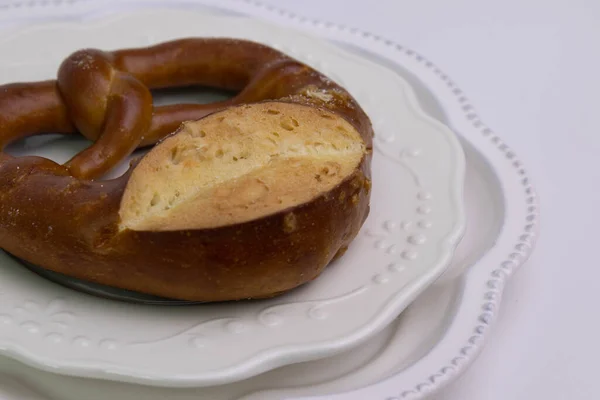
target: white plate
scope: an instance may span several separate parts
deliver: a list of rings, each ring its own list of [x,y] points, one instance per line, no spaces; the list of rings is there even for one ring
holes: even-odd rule
[[[506,280],[527,258],[534,247],[538,224],[536,195],[522,163],[505,143],[481,121],[464,93],[432,62],[413,50],[368,33],[327,22],[312,20],[250,1],[220,0],[218,5],[281,22],[287,25],[317,33],[392,68],[411,83],[422,106],[427,112],[459,133],[466,156],[465,198],[468,226],[447,273],[413,302],[395,322],[361,346],[331,358],[288,366],[238,383],[203,389],[164,389],[79,378],[73,378],[42,372],[6,358],[0,357],[0,398],[42,400],[99,400],[109,398],[116,400],[189,400],[201,398],[216,400],[273,400],[311,397],[316,400],[410,399],[423,398],[457,377],[475,357],[489,333],[489,329],[501,304],[503,287]],[[28,2],[0,16],[12,24],[58,16],[78,19],[83,15],[95,15],[107,5],[83,1],[60,7],[32,7]],[[191,3],[178,2],[184,9]],[[7,24],[0,20],[0,28]]]
[[[220,36],[244,38],[266,43],[311,64],[347,88],[371,116],[376,134],[373,167],[372,211],[360,234],[344,257],[314,282],[281,297],[270,300],[169,309],[112,302],[85,295],[51,284],[27,271],[4,254],[0,260],[0,289],[4,295],[0,308],[0,350],[11,357],[58,373],[167,386],[207,386],[240,380],[283,365],[330,356],[360,344],[391,322],[413,299],[443,273],[464,230],[463,187],[465,164],[462,148],[452,131],[422,111],[409,84],[393,71],[321,40],[251,19],[172,10],[126,14],[90,23],[58,23],[17,32],[0,43],[3,61],[0,67],[0,83],[52,79],[61,60],[74,50],[86,47],[113,49],[145,45],[176,38],[194,36]],[[12,151],[40,154],[61,162],[69,158],[75,149],[87,145],[84,140],[35,138]]]

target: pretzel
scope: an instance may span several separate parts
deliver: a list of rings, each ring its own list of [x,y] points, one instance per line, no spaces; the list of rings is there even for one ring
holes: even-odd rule
[[[331,261],[342,255],[359,230],[369,212],[371,143],[373,134],[369,118],[346,90],[310,67],[260,43],[222,38],[192,38],[172,41],[149,47],[111,51],[84,49],[71,54],[59,67],[57,80],[0,86],[0,247],[15,256],[52,271],[106,285],[174,299],[210,302],[276,296],[316,278]],[[3,150],[12,141],[43,133],[81,134],[94,143],[62,165],[43,157],[13,157]],[[151,90],[195,85],[213,87],[238,92],[232,99],[208,104],[182,104],[153,107]],[[103,181],[103,176],[141,147],[152,149],[119,178]],[[245,157],[227,154],[222,145],[255,153]],[[301,192],[287,182],[308,183]],[[210,186],[219,176],[231,176],[229,180]],[[154,194],[149,204],[141,203],[152,188]],[[169,204],[154,199],[169,194]],[[208,156],[205,150],[219,148]]]

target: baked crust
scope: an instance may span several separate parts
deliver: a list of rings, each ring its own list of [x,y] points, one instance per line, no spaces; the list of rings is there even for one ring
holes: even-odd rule
[[[178,130],[164,139],[150,128],[157,145],[124,175],[114,180],[94,180],[75,177],[72,170],[40,157],[13,158],[0,152],[0,247],[16,256],[47,269],[88,281],[168,298],[208,302],[269,297],[288,291],[316,278],[331,261],[343,253],[358,233],[369,212],[371,147],[372,131],[369,118],[345,90],[308,67],[269,50],[261,50],[278,60],[261,70],[261,95],[252,96],[242,105],[224,104],[208,113],[203,109],[198,119],[189,120]],[[0,92],[0,125],[5,133],[0,133],[0,146],[27,134],[42,132],[49,127],[56,127],[59,132],[68,132],[73,128],[66,119],[65,107],[56,90],[46,83],[37,83],[38,87],[12,86]],[[12,99],[25,105],[33,103],[36,96],[41,103],[36,105],[39,112],[29,120],[13,115],[3,115],[3,106]],[[186,153],[186,145],[199,143],[202,129],[205,133],[204,141],[216,146],[209,162],[196,150]],[[258,153],[246,156],[250,167],[232,167],[248,149]],[[180,172],[174,174],[151,170],[167,164]],[[281,134],[271,149],[266,143],[272,131]],[[157,209],[150,208],[155,192],[163,197]],[[239,129],[229,135],[218,124]],[[204,178],[211,176],[221,178],[211,181]],[[149,145],[141,138],[139,146]]]

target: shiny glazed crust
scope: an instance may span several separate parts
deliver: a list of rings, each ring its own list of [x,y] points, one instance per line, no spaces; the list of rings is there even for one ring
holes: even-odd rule
[[[50,132],[70,134],[81,133],[95,143],[64,165],[39,157],[15,158],[0,152],[0,247],[20,258],[53,271],[111,286],[169,298],[207,302],[270,297],[290,290],[317,277],[332,259],[341,255],[357,234],[369,212],[372,127],[367,116],[348,92],[314,70],[272,49],[256,43],[229,39],[185,39],[142,49],[128,49],[109,53],[96,50],[83,50],[73,54],[60,67],[57,81],[12,84],[0,87],[0,147],[28,135]],[[135,230],[123,227],[120,213],[124,194],[137,165],[115,180],[100,180],[103,175],[137,148],[161,143],[147,154],[148,158],[186,120],[201,124],[206,116],[226,115],[241,104],[261,104],[267,101],[312,108],[342,119],[359,133],[366,150],[356,168],[333,187],[302,203],[243,222],[218,226],[169,230],[161,229]],[[152,107],[151,88],[203,85],[223,88],[239,92],[233,99],[218,103]]]

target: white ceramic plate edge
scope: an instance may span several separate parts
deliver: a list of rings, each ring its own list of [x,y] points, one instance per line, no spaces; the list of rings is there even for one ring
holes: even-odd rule
[[[539,227],[539,218],[536,193],[522,164],[510,149],[479,118],[465,95],[448,76],[426,58],[413,51],[384,38],[356,29],[341,26],[334,23],[310,19],[259,2],[230,0],[218,2],[204,2],[221,7],[235,7],[237,12],[243,12],[277,21],[283,20],[303,29],[307,29],[329,38],[367,48],[400,64],[410,64],[412,70],[419,71],[418,75],[438,97],[457,131],[477,145],[478,150],[485,154],[504,186],[507,217],[501,233],[496,244],[484,258],[466,274],[464,299],[470,301],[477,297],[481,300],[465,308],[465,300],[459,307],[456,321],[444,339],[436,345],[427,356],[405,371],[367,388],[326,398],[344,400],[395,396],[399,398],[422,398],[427,394],[438,390],[464,370],[473,360],[484,342],[500,305],[503,286],[513,271],[525,262],[533,250]],[[490,293],[494,293],[493,299],[488,299]],[[311,397],[324,400],[326,397]]]

